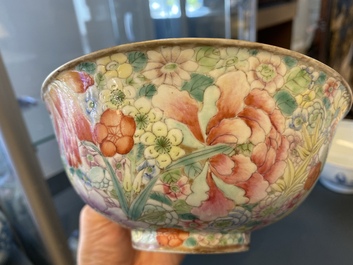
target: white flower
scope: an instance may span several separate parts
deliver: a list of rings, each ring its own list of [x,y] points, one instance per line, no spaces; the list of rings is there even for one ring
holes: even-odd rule
[[[117,109],[121,107],[126,105],[131,104],[136,95],[136,89],[132,86],[124,86],[122,82],[119,78],[112,78],[107,81],[106,85],[99,95],[99,98],[103,105],[104,110],[109,109]]]
[[[247,71],[249,66],[248,60],[249,56],[248,50],[247,49],[243,49],[231,47],[229,47],[224,49],[220,49],[220,59],[217,63],[214,70],[210,71],[209,74],[211,76],[217,78],[223,74],[230,71],[234,71],[239,69],[242,70]]]
[[[285,65],[282,61],[280,56],[274,55],[267,52],[261,52],[253,57],[249,57],[249,65],[248,80],[251,85],[251,88],[255,88],[266,89],[269,93],[273,93],[284,85],[284,76],[287,70]]]
[[[199,65],[195,62],[190,60],[194,54],[194,49],[186,49],[182,50],[180,47],[176,46],[174,47],[163,47],[158,51],[148,51],[147,53],[149,60],[143,74],[146,78],[150,79],[153,84],[159,85],[163,84],[174,85],[180,87],[184,80],[190,80],[190,73],[196,70]]]

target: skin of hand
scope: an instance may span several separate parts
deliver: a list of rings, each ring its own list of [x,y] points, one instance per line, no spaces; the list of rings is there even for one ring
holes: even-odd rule
[[[157,252],[149,252],[132,249],[130,231],[116,223],[106,218],[87,205],[82,208],[80,215],[80,234],[77,255],[77,264],[80,265],[149,265],[180,265],[185,255]]]

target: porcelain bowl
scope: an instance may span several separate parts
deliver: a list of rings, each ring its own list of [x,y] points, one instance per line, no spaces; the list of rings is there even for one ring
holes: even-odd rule
[[[65,168],[72,185],[85,202],[107,217],[131,229],[133,246],[143,250],[200,253],[234,252],[248,249],[251,231],[273,223],[292,212],[306,197],[316,182],[323,167],[335,128],[351,107],[352,93],[346,82],[335,71],[323,64],[301,54],[264,44],[222,39],[167,39],[121,45],[92,53],[68,62],[50,74],[43,84],[42,95],[51,115]]]
[[[340,193],[349,194],[353,194],[353,120],[346,119],[339,123],[337,127],[336,133],[332,141],[332,145],[329,151],[326,163],[322,172],[320,178],[321,183],[326,187],[331,190]]]

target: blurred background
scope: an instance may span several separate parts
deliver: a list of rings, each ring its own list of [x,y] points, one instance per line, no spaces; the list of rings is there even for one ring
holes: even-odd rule
[[[78,233],[78,216],[83,203],[70,186],[63,169],[53,130],[45,107],[40,97],[41,84],[49,73],[62,64],[77,57],[100,49],[125,43],[162,38],[194,37],[233,38],[270,44],[301,52],[317,59],[336,69],[352,84],[353,80],[353,0],[195,0],[67,0],[63,1],[47,0],[1,0],[0,5],[0,53],[15,96],[32,145],[56,212],[64,232],[68,247],[75,255]],[[43,243],[41,232],[33,215],[26,192],[9,156],[5,139],[0,139],[0,209],[9,221],[17,248],[28,264],[54,264]],[[0,79],[0,89],[8,89],[2,85]],[[26,264],[22,261],[16,264]]]

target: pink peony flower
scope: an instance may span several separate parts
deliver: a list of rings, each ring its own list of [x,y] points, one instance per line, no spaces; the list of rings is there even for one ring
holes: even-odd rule
[[[81,108],[75,92],[82,92],[93,82],[88,74],[81,74],[75,71],[72,72],[68,72],[64,75],[59,76],[61,80],[52,83],[47,92],[44,96],[46,101],[48,110],[51,114],[60,147],[65,155],[68,164],[73,167],[77,167],[82,163],[79,152],[79,141],[88,141],[93,142],[90,124]]]
[[[163,111],[166,116],[186,124],[197,140],[207,145],[228,144],[236,148],[245,145],[252,145],[248,155],[237,151],[233,155],[219,154],[209,159],[210,167],[210,173],[206,180],[210,188],[208,199],[192,212],[207,219],[211,218],[212,213],[216,213],[212,218],[216,216],[223,216],[235,206],[225,197],[214,182],[213,178],[218,178],[226,183],[243,189],[250,203],[258,202],[267,195],[266,189],[280,177],[284,172],[289,144],[284,134],[285,126],[285,119],[281,112],[276,108],[275,100],[270,95],[268,91],[263,89],[252,89],[244,73],[240,71],[223,74],[216,83],[220,91],[220,96],[216,104],[218,111],[208,122],[205,134],[203,134],[198,117],[200,106],[186,91],[181,91],[172,87],[160,89],[152,102]],[[215,203],[223,197],[223,204]]]

